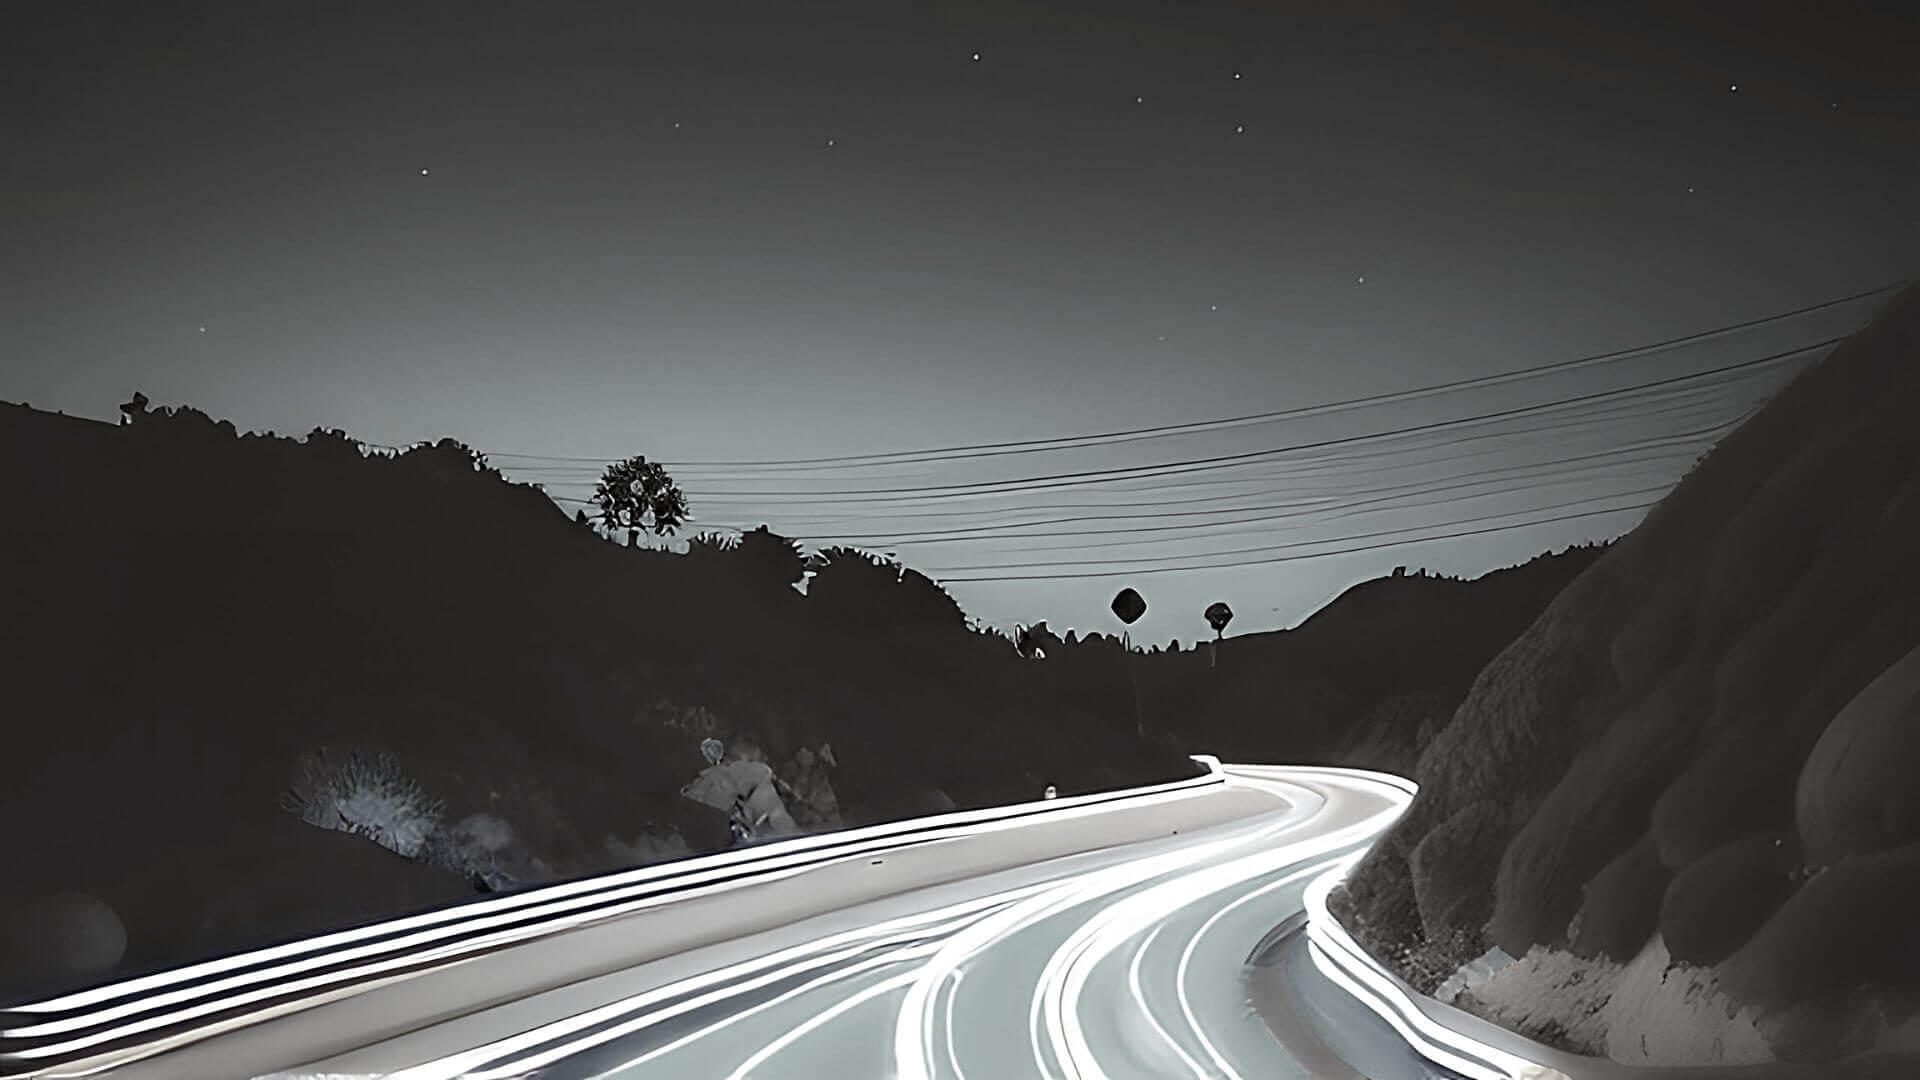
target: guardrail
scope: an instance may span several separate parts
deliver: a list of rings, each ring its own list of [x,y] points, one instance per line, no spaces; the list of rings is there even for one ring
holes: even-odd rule
[[[83,1074],[114,1068],[232,1030],[438,969],[480,954],[526,943],[679,899],[760,883],[849,858],[964,836],[1042,816],[1053,819],[1100,812],[1116,803],[1136,802],[1226,783],[1220,760],[1209,755],[1193,755],[1207,771],[1200,776],[1120,791],[1061,797],[804,836],[480,898],[456,905],[186,965],[0,1010],[0,1078]]]
[[[1309,954],[1319,971],[1390,1025],[1417,1053],[1437,1064],[1477,1080],[1570,1080],[1567,1073],[1483,1041],[1437,1020],[1420,1003],[1423,996],[1368,954],[1328,910],[1327,897],[1365,853],[1362,849],[1310,882],[1302,897],[1306,911]]]

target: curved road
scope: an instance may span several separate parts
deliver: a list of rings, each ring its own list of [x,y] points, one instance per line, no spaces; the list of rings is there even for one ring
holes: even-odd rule
[[[1251,1009],[1245,978],[1247,959],[1277,922],[1298,911],[1306,882],[1381,831],[1404,808],[1410,786],[1393,778],[1334,769],[1227,766],[1227,789],[1204,797],[1240,799],[1228,820],[847,905],[837,911],[504,1004],[321,1060],[277,1076],[393,1075],[414,1080],[460,1077],[774,1078],[799,1077],[1007,1080],[1024,1077],[1306,1077]]]

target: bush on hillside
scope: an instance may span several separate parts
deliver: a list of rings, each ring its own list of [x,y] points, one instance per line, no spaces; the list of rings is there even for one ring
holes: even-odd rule
[[[361,835],[407,858],[421,855],[440,826],[441,803],[427,795],[419,784],[406,775],[392,755],[382,752],[371,756],[355,748],[340,755],[322,746],[303,753],[296,764],[291,788],[282,797],[283,808],[317,827]]]

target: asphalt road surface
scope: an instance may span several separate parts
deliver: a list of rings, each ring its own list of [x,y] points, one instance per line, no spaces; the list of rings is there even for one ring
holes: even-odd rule
[[[446,1077],[793,1078],[1007,1080],[1023,1077],[1306,1077],[1313,1074],[1289,1055],[1251,1007],[1245,972],[1249,956],[1278,922],[1299,909],[1306,881],[1384,829],[1408,799],[1402,787],[1342,770],[1229,766],[1227,789],[1182,797],[1231,811],[1218,820],[1159,836],[1020,865],[851,904],[826,914],[485,1010],[283,1072],[283,1076],[395,1075],[415,1080]],[[931,858],[961,858],[966,845],[1006,846],[1022,834],[1017,829],[964,839]]]
[[[457,905],[13,1007],[0,1014],[0,1076],[120,1075],[175,1080],[255,1076],[368,1077],[832,1078],[836,1080],[1327,1076],[1327,1043],[1290,1039],[1291,1055],[1252,1007],[1249,957],[1270,954],[1275,926],[1301,910],[1306,885],[1384,830],[1411,797],[1399,778],[1335,769],[1215,765],[1207,775],[1123,793],[1088,795],[811,836]],[[1392,1039],[1363,1009],[1333,1020],[1349,1039]],[[1302,1031],[1332,1015],[1299,1005],[1291,1017]]]

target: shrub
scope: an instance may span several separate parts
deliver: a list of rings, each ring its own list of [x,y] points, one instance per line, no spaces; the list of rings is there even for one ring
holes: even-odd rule
[[[281,796],[281,806],[311,825],[364,836],[395,852],[411,858],[420,855],[438,828],[442,806],[402,771],[395,757],[384,752],[370,756],[357,749],[337,755],[322,746],[302,753],[296,764],[292,786]]]

